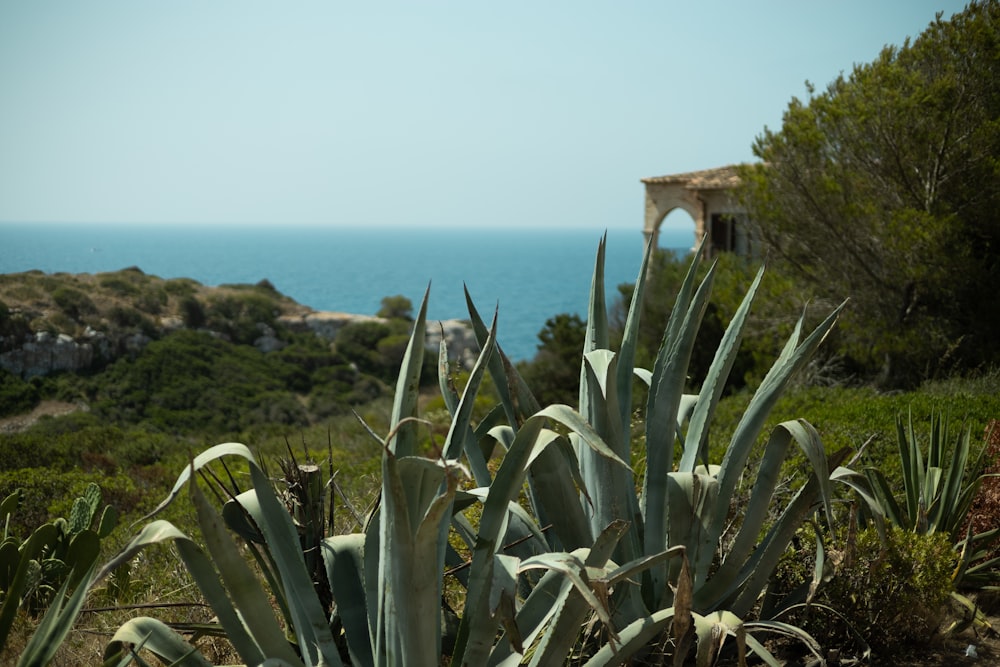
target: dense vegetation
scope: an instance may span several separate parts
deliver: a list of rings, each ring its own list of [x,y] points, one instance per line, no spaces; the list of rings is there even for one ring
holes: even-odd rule
[[[899,47],[887,46],[874,62],[858,65],[817,94],[811,86],[807,100],[792,99],[779,130],[765,130],[753,146],[760,163],[744,168],[742,197],[771,258],[817,297],[835,302],[847,296],[853,301],[843,323],[839,351],[849,368],[890,387],[913,386],[923,378],[987,368],[1000,362],[997,332],[1000,322],[1000,222],[996,213],[1000,208],[1000,30],[1000,5],[994,0],[974,2],[950,19],[939,17],[918,38]]]

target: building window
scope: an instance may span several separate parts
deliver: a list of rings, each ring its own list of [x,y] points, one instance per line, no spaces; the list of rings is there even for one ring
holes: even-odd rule
[[[733,215],[729,214],[713,214],[711,217],[711,237],[710,237],[713,254],[721,252],[733,252],[736,248],[735,220]]]

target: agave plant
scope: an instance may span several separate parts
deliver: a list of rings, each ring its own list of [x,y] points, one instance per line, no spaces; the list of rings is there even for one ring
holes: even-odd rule
[[[684,393],[688,364],[711,291],[714,265],[698,285],[696,276],[702,253],[696,252],[679,293],[653,369],[634,369],[636,337],[651,246],[647,249],[635,286],[620,350],[610,351],[603,273],[604,241],[599,247],[591,292],[586,341],[582,359],[579,411],[616,457],[594,455],[599,449],[583,446],[577,432],[569,436],[579,468],[572,468],[572,456],[557,457],[555,448],[545,461],[538,457],[528,471],[532,505],[541,525],[552,525],[549,547],[587,545],[607,526],[623,521],[630,526],[613,553],[614,561],[629,562],[682,547],[690,564],[691,593],[682,606],[704,626],[712,613],[726,619],[725,628],[745,627],[731,621],[746,618],[758,600],[779,559],[798,528],[820,502],[830,519],[833,478],[863,489],[858,479],[838,467],[848,454],[845,449],[828,457],[814,428],[802,419],[779,424],[767,437],[758,469],[745,470],[773,406],[795,373],[805,365],[837,321],[842,304],[811,332],[803,335],[803,316],[750,402],[719,462],[709,462],[708,430],[739,347],[742,332],[763,273],[761,269],[725,333],[698,395]],[[622,586],[615,594],[614,619],[619,626],[642,628],[644,636],[662,629],[676,617],[682,562],[674,559],[649,568],[636,585]],[[489,365],[510,423],[521,424],[539,407],[518,373],[499,351]],[[645,415],[645,472],[640,484],[629,469],[615,462],[630,459],[633,374],[650,385]],[[812,468],[807,480],[769,525],[769,511],[777,501],[778,474],[795,444],[801,449]],[[730,513],[740,479],[747,474],[755,476],[749,500],[736,517]],[[482,340],[488,332],[468,296],[471,319]],[[736,531],[723,542],[723,533],[732,522]],[[787,627],[772,623],[771,628],[785,632]]]
[[[986,476],[982,473],[984,448],[976,459],[971,458],[970,430],[963,429],[950,447],[949,421],[937,413],[931,416],[926,452],[922,451],[911,412],[905,422],[902,416],[897,416],[897,441],[903,490],[902,498],[898,500],[887,478],[877,468],[867,468],[865,472],[881,511],[892,525],[921,534],[943,532],[949,534],[962,554],[962,563],[955,575],[956,586],[981,587],[997,581],[996,567],[1000,559],[984,560],[987,546],[1000,535],[1000,527],[977,534],[963,534],[963,527],[977,492]]]
[[[384,448],[382,502],[363,533],[331,537],[323,543],[327,571],[353,665],[436,665],[442,657],[441,604],[444,565],[458,558],[447,538],[450,525],[472,553],[462,579],[466,589],[457,630],[449,656],[453,664],[520,664],[528,647],[532,648],[529,665],[562,665],[588,614],[595,613],[612,628],[604,593],[613,586],[669,558],[678,557],[682,550],[666,551],[619,565],[609,558],[628,526],[621,522],[610,524],[588,543],[569,550],[548,549],[541,529],[517,504],[528,470],[536,462],[550,457],[575,469],[575,456],[563,437],[548,426],[554,423],[575,434],[582,446],[619,467],[628,469],[578,413],[563,406],[551,406],[523,419],[517,429],[489,418],[474,428],[470,417],[475,396],[495,350],[495,327],[489,330],[461,398],[446,383],[447,348],[441,343],[442,390],[453,417],[447,437],[436,460],[417,456],[416,392],[422,360],[425,298],[401,372],[392,419],[393,428]],[[497,444],[505,450],[494,477],[485,463]],[[482,504],[475,529],[461,512],[472,503]],[[615,660],[628,655],[612,630],[609,640]],[[514,541],[528,546],[518,556],[504,547]],[[476,488],[458,489],[463,477],[471,477]]]
[[[101,541],[110,534],[117,520],[117,514],[111,506],[101,507],[101,489],[91,482],[82,496],[75,499],[68,519],[58,518],[35,529],[24,542],[6,533],[10,516],[20,503],[20,489],[0,502],[0,520],[4,525],[0,552],[0,646],[5,644],[15,617],[19,610],[34,614],[47,608],[18,662],[19,666],[45,665],[50,661],[59,645],[69,632],[85,598],[100,553]]]

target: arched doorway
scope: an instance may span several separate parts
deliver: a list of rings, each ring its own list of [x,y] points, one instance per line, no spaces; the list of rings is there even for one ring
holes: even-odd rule
[[[656,235],[658,248],[672,251],[679,257],[683,257],[697,248],[697,231],[695,219],[684,209],[678,207],[668,212],[660,224]]]

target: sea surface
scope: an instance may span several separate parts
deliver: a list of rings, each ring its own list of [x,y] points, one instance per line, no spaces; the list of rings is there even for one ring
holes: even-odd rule
[[[545,320],[561,313],[586,314],[596,254],[603,231],[560,229],[350,228],[344,227],[143,225],[63,223],[0,223],[0,274],[37,270],[49,273],[100,273],[133,267],[162,278],[188,277],[208,286],[269,280],[278,291],[313,309],[375,315],[384,296],[403,295],[412,301],[415,313],[429,285],[428,317],[433,320],[468,317],[462,285],[466,285],[480,314],[488,322],[498,306],[498,340],[505,351],[514,361],[533,358]],[[609,308],[617,296],[617,285],[636,281],[644,243],[640,225],[633,229],[607,230],[605,280]],[[690,240],[661,233],[661,246],[690,248]]]

